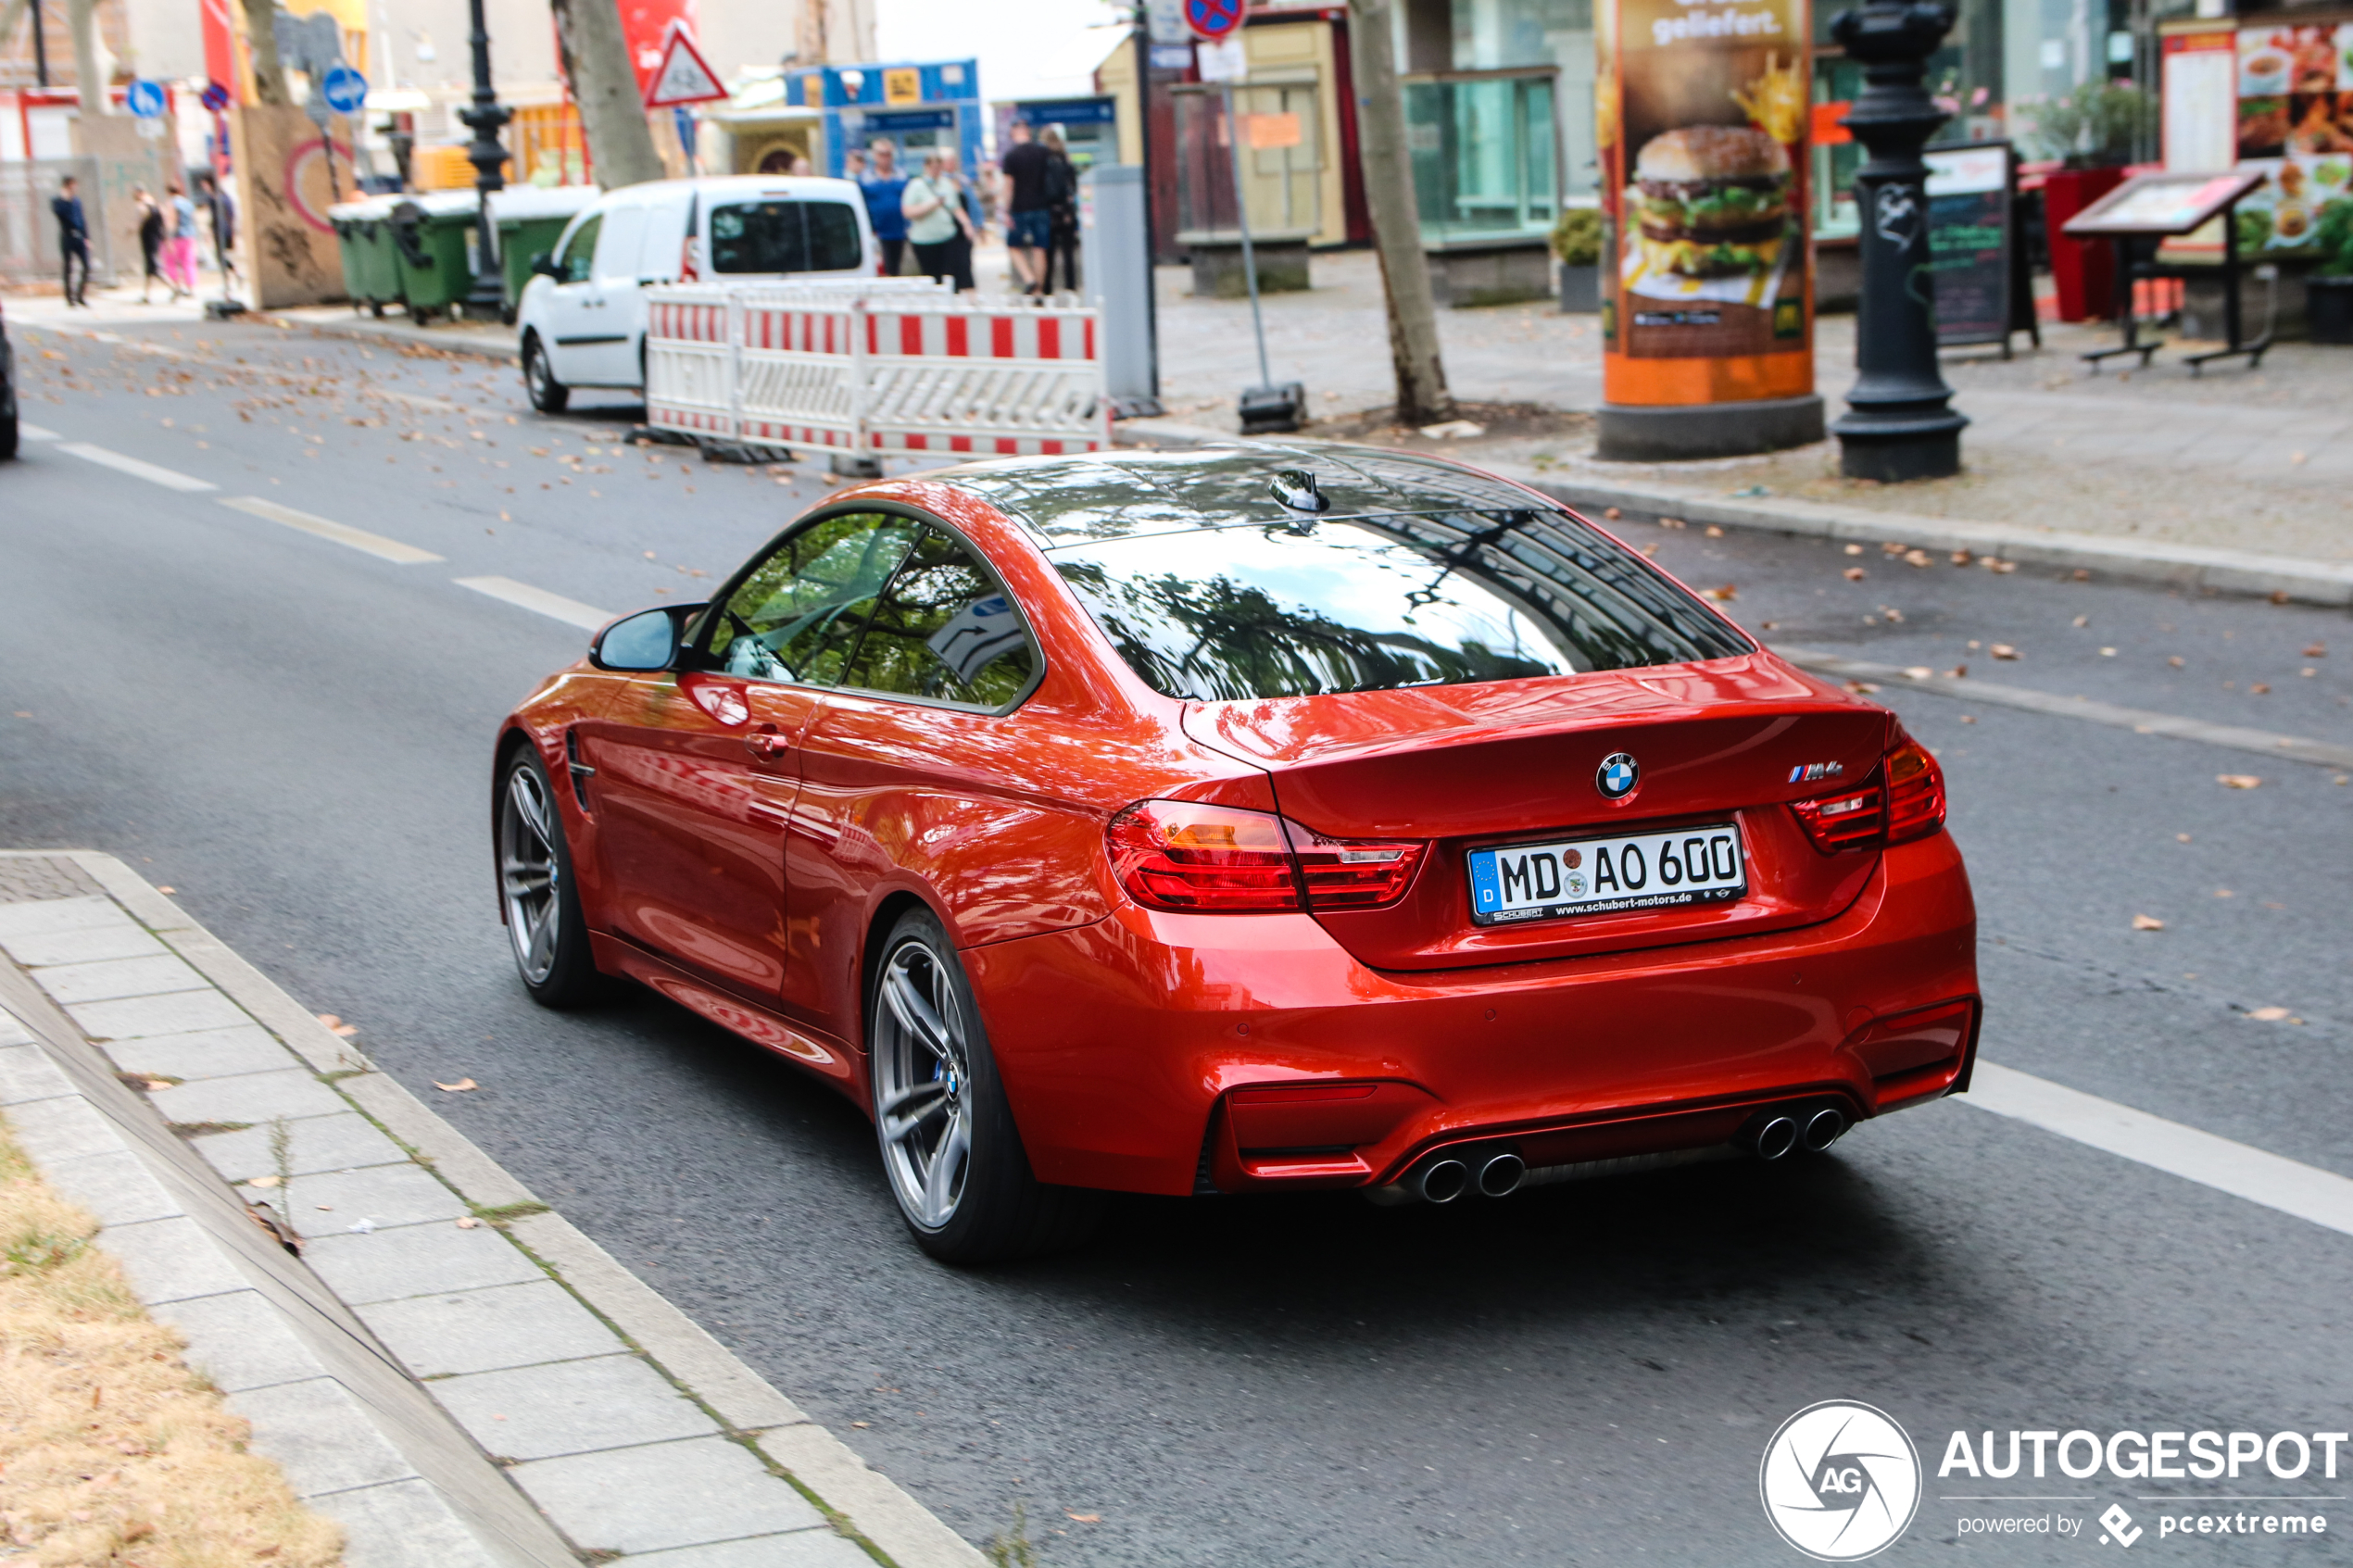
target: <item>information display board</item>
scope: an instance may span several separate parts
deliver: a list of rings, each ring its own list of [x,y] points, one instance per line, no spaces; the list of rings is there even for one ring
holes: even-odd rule
[[[1936,329],[1939,345],[2007,343],[2010,332],[2032,322],[2019,320],[2018,247],[2015,221],[2016,159],[2010,143],[1996,141],[1926,151],[1929,239],[1933,274]]]
[[[1809,0],[1601,0],[1596,8],[1599,57],[1597,109],[1603,207],[1611,244],[1603,305],[1605,402],[1623,406],[1686,406],[1804,396],[1813,393],[1812,292],[1806,239],[1811,22]]]

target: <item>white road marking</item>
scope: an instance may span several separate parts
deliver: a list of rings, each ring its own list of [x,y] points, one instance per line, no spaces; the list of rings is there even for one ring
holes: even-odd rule
[[[2057,1135],[2347,1235],[2353,1235],[2353,1180],[2020,1072],[1980,1060],[1961,1103],[2024,1122]]]
[[[90,444],[78,442],[67,442],[60,445],[59,449],[85,459],[166,487],[184,492],[207,492],[219,488],[213,483]]]
[[[457,584],[585,630],[597,630],[613,619],[612,614],[573,599],[501,576],[487,576],[456,579]]]
[[[447,558],[381,535],[292,508],[259,496],[223,497],[219,504],[351,547],[396,564],[419,564],[442,561]]]
[[[63,439],[59,433],[19,420],[19,433],[23,440],[40,442],[52,442]]]
[[[1793,663],[1821,675],[1872,681],[1889,689],[1917,689],[1961,700],[2020,709],[2132,730],[2138,734],[2185,739],[2334,768],[2353,767],[2353,747],[2271,732],[2220,724],[2101,702],[2059,696],[2046,692],[1944,675],[1911,676],[1905,668],[1849,659],[1808,647],[1775,646],[1772,651]]]

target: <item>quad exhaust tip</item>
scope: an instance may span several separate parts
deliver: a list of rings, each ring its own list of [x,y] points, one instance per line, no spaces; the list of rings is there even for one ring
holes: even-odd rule
[[[1435,1204],[1448,1203],[1462,1196],[1470,1185],[1471,1172],[1460,1159],[1443,1158],[1425,1163],[1409,1181],[1410,1188],[1424,1200]]]
[[[1787,1157],[1799,1145],[1802,1130],[1795,1117],[1784,1114],[1769,1116],[1757,1125],[1751,1140],[1753,1151],[1760,1160],[1776,1161]]]
[[[1485,1197],[1498,1198],[1508,1196],[1518,1188],[1527,1173],[1526,1161],[1516,1153],[1506,1150],[1491,1153],[1479,1166],[1477,1182],[1478,1191]]]
[[[1802,1140],[1805,1148],[1809,1152],[1820,1153],[1831,1147],[1846,1130],[1848,1123],[1844,1112],[1833,1107],[1823,1107],[1813,1113],[1806,1121]]]

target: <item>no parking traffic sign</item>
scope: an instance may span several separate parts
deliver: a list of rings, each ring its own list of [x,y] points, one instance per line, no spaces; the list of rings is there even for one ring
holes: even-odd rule
[[[1225,38],[1239,26],[1242,16],[1242,0],[1185,0],[1185,17],[1188,25],[1198,36],[1214,42]]]

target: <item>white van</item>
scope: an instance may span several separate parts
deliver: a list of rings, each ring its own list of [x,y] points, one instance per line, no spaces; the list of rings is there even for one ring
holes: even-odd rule
[[[571,387],[643,388],[646,285],[681,281],[794,277],[854,278],[876,273],[880,257],[859,186],[844,180],[747,176],[655,182],[612,191],[572,220],[550,255],[535,261],[517,313],[522,369],[533,407],[547,414],[563,410]]]

